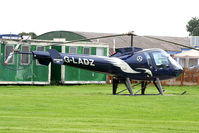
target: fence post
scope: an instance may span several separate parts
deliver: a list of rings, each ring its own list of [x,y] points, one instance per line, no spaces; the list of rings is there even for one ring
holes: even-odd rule
[[[181,81],[181,86],[185,85],[184,84],[183,81],[184,83],[184,78],[186,69],[184,69],[180,79]]]

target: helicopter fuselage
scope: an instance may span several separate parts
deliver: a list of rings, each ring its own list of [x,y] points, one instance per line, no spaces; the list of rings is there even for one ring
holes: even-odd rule
[[[67,65],[76,67],[93,71],[105,73],[113,75],[119,77],[123,78],[127,77],[133,80],[152,80],[158,77],[161,81],[162,80],[173,78],[179,76],[182,72],[183,70],[181,66],[169,55],[164,51],[160,49],[151,49],[143,50],[118,56],[117,54],[110,56],[111,57],[102,56],[86,55],[74,54],[58,53],[56,50],[52,49],[48,51],[50,52],[34,51],[33,52],[34,58],[39,60],[40,64],[48,65],[50,61],[51,62],[62,65]]]

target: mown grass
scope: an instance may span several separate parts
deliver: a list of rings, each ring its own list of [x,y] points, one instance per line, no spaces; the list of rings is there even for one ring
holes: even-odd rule
[[[146,133],[150,132],[155,133],[160,133],[177,132],[181,133],[199,132],[199,86],[166,86],[165,89],[167,90],[165,96],[154,95],[138,96],[133,96],[119,95],[115,96],[111,95],[111,85],[79,85],[75,86],[0,86],[0,132],[5,133],[85,133]],[[145,93],[157,93],[155,87],[150,86]],[[179,95],[186,90],[188,92],[183,95]],[[124,89],[124,86],[119,87]]]

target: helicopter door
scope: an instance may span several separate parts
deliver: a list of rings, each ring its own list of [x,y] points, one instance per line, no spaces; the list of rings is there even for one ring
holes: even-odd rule
[[[154,67],[153,71],[155,76],[156,74],[157,78],[158,76],[160,80],[169,78],[168,75],[170,75],[171,71],[170,70],[170,66],[169,57],[167,53],[163,51],[153,51],[152,53],[151,51],[152,62]]]
[[[145,56],[147,60],[148,65],[148,69],[153,70],[154,68],[151,58],[149,54],[150,53],[145,53]]]

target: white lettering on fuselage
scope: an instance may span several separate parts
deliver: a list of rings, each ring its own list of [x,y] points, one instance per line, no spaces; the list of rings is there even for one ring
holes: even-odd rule
[[[64,61],[67,63],[79,64],[86,65],[95,66],[94,61],[93,59],[82,58],[78,58],[76,61],[74,57],[72,57],[64,56]]]
[[[59,63],[63,61],[63,59],[53,59],[54,62]]]

